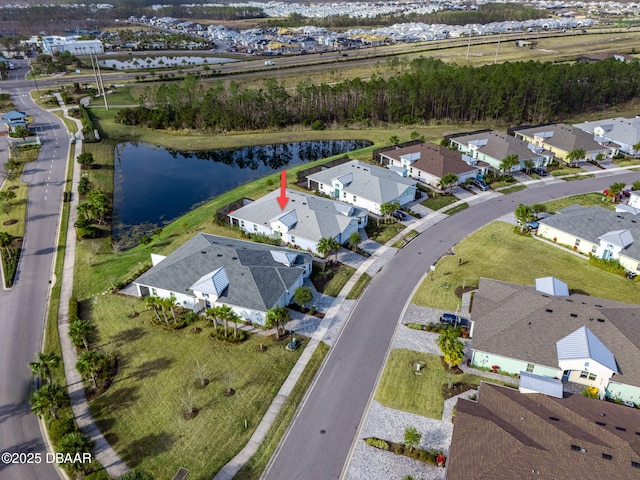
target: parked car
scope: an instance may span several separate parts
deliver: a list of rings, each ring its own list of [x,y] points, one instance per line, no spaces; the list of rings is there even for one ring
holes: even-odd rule
[[[271,61],[266,61],[264,62],[265,66],[274,66],[275,64],[275,62]]]
[[[441,324],[456,326],[460,326],[468,329],[470,325],[470,321],[467,319],[458,315],[449,313],[445,313],[441,315],[439,320]]]
[[[526,222],[525,227],[530,230],[534,230],[538,229],[539,225],[538,221],[533,220],[533,221]],[[518,219],[516,224],[521,225],[521,223]]]
[[[472,179],[471,183],[475,186],[479,188],[483,191],[487,191],[491,189],[490,188],[488,184],[482,180],[480,179]]]
[[[542,177],[547,176],[548,174],[546,170],[542,168],[536,167],[534,168],[532,168],[531,171],[532,172]]]
[[[393,217],[399,220],[401,220],[403,221],[407,219],[407,217],[405,213],[399,210],[397,210],[392,213],[392,215]]]

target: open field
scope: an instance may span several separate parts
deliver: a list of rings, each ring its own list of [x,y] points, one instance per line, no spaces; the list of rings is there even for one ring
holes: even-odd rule
[[[640,284],[619,276],[606,272],[588,264],[586,257],[579,257],[561,248],[552,246],[529,237],[515,234],[512,225],[500,221],[496,221],[475,232],[454,247],[455,255],[445,256],[437,263],[435,272],[430,272],[418,289],[412,300],[416,305],[453,310],[459,307],[461,300],[455,294],[456,287],[477,286],[480,276],[520,284],[533,285],[538,277],[555,276],[567,283],[571,291],[624,302],[640,303]],[[458,265],[459,258],[463,259],[462,265]]]
[[[89,309],[99,331],[97,345],[101,349],[118,357],[118,373],[107,391],[91,401],[92,412],[105,436],[128,465],[140,467],[154,474],[155,478],[171,478],[181,466],[187,467],[194,478],[210,478],[245,445],[303,349],[292,352],[284,350],[288,337],[276,343],[257,333],[243,344],[231,346],[212,340],[208,335],[213,328],[201,320],[196,324],[204,330],[197,335],[189,327],[178,331],[169,331],[150,325],[152,312],[146,310],[142,300],[112,295],[99,295],[96,300],[82,301],[81,312],[84,317]],[[184,403],[190,400],[199,412],[195,418],[186,421],[182,415]],[[196,388],[197,370],[203,370],[210,383],[204,388]],[[229,386],[237,392],[232,396],[222,395]],[[268,347],[266,352],[260,352],[258,347],[261,342]],[[133,309],[140,314],[137,318],[128,318]]]
[[[448,385],[449,375],[443,366],[441,358],[437,356],[405,349],[395,349],[391,351],[377,390],[375,394],[375,399],[384,406],[436,419],[441,419],[444,403],[443,387]],[[478,386],[483,377],[468,374],[453,375],[453,384],[461,383]],[[415,370],[412,365],[414,361],[423,361],[427,364],[422,369],[423,375],[415,375]],[[402,326],[398,328],[407,328]]]

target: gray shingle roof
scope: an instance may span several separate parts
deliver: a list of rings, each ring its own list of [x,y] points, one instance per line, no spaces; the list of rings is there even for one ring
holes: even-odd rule
[[[309,175],[307,179],[324,184],[331,184],[333,179],[349,182],[344,187],[344,191],[349,194],[381,204],[394,201],[399,197],[410,187],[416,185],[416,180],[402,177],[397,173],[385,168],[373,166],[355,160]]]
[[[478,151],[496,160],[501,161],[509,155],[517,155],[519,161],[524,161],[529,159],[533,160],[541,158],[543,153],[550,154],[550,152],[545,152],[537,153],[528,148],[528,143],[502,132],[494,131],[484,132],[463,136],[457,136],[451,140],[462,145],[467,145],[473,142],[486,140],[483,146],[479,146]]]
[[[586,132],[593,134],[597,127],[602,127],[605,131],[604,137],[618,143],[630,145],[634,145],[640,141],[640,117],[629,118],[618,117],[614,118],[583,123],[572,125],[575,127]]]
[[[594,140],[594,135],[566,124],[557,124],[534,127],[522,128],[514,128],[513,130],[528,137],[532,137],[540,133],[549,132],[553,135],[545,139],[546,144],[567,152],[579,149],[583,149],[586,152],[604,150],[602,146]]]
[[[536,291],[534,287],[514,284],[481,278],[478,290],[474,296],[472,317],[474,321],[473,340],[473,349],[483,351],[542,365],[558,367],[557,342],[585,325],[612,352],[621,373],[613,376],[612,381],[640,387],[640,306],[577,294],[573,294],[568,297],[553,297]]]
[[[186,294],[192,294],[189,288],[204,276],[222,267],[228,278],[229,286],[222,292],[221,301],[228,304],[263,311],[272,308],[283,293],[296,282],[303,272],[302,266],[311,262],[313,258],[310,254],[277,247],[199,233],[193,237],[167,257],[135,280],[138,284]],[[279,251],[296,254],[297,258],[293,267],[287,267],[275,260],[272,251]]]
[[[604,478],[614,480],[626,480],[638,477],[638,470],[630,463],[640,461],[640,445],[636,432],[640,431],[640,417],[636,409],[575,395],[564,398],[555,398],[541,394],[521,394],[516,390],[483,382],[476,401],[462,399],[458,401],[455,422],[446,473],[447,480],[506,480],[533,478],[561,480]]]
[[[274,219],[288,213],[287,219],[294,215],[289,212],[295,212],[296,221],[288,231],[297,237],[304,238],[316,242],[322,238],[334,238],[339,234],[346,230],[351,221],[357,220],[361,217],[368,215],[367,211],[363,209],[313,195],[286,189],[286,194],[289,200],[283,212],[275,198],[280,194],[278,189],[245,206],[231,213],[232,217],[254,223],[269,226]]]
[[[617,239],[621,236],[620,242],[629,244],[622,250],[622,254],[631,258],[640,260],[640,217],[629,213],[615,212],[597,206],[589,207],[573,205],[559,211],[554,215],[547,217],[539,221],[540,225],[547,225],[598,245],[601,237],[610,235],[621,230],[629,230],[623,235],[615,235]],[[631,244],[627,242],[636,239]]]

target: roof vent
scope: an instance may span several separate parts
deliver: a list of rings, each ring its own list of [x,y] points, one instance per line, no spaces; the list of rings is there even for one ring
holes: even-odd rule
[[[600,318],[598,318],[597,321],[601,323],[604,323],[605,321],[604,319]]]
[[[295,202],[296,200],[295,199],[291,199],[291,202]]]
[[[573,445],[571,445],[571,450],[574,451],[581,451],[581,447],[576,445],[571,444]]]
[[[616,426],[615,429],[621,431],[626,431],[626,428],[624,427]]]
[[[570,317],[575,318],[577,318],[578,315],[574,313],[570,313]]]
[[[553,421],[559,422],[560,420],[560,418],[556,417],[554,417],[550,416],[549,419]]]
[[[233,260],[238,260],[238,257],[234,257],[236,256],[232,257]]]
[[[600,426],[606,426],[607,424],[603,422],[597,421],[595,423]]]
[[[546,311],[548,313],[552,313],[553,311],[553,309],[547,308]]]
[[[603,308],[602,307],[602,305],[596,304],[594,305],[597,307]]]
[[[612,455],[604,453],[602,453],[602,458],[606,460],[612,460]]]
[[[206,254],[206,251],[202,250],[201,253],[202,254]]]

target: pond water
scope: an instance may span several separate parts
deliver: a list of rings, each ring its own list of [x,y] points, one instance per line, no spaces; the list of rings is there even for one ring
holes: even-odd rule
[[[127,142],[118,145],[115,150],[114,175],[114,206],[113,236],[121,239],[138,236],[141,232],[148,232],[173,220],[195,207],[240,185],[295,165],[351,151],[370,145],[369,141],[353,140],[317,141],[256,146],[230,150],[196,151],[173,151],[148,144]]]
[[[227,63],[237,61],[232,59],[206,56],[165,56],[143,57],[136,57],[132,56],[129,60],[124,61],[113,59],[100,60],[98,64],[102,67],[112,68],[118,70],[124,70],[148,68],[154,68],[183,66]]]

